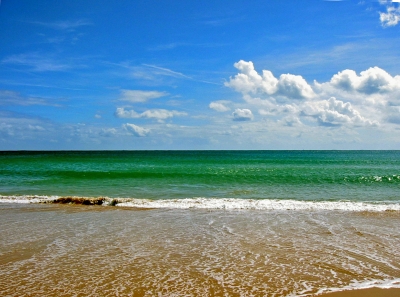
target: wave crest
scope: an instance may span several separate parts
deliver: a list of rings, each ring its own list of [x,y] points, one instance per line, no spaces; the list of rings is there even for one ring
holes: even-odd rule
[[[302,201],[290,200],[262,199],[258,200],[252,199],[216,198],[202,198],[170,199],[157,200],[132,198],[86,197],[66,196],[68,197],[29,195],[22,195],[20,196],[0,196],[0,203],[52,203],[69,204],[92,205],[118,206],[138,208],[193,209],[215,209],[238,210],[308,210],[312,211],[325,210],[353,211],[357,212],[366,211],[378,212],[389,211],[400,211],[400,203],[378,202],[328,201]]]

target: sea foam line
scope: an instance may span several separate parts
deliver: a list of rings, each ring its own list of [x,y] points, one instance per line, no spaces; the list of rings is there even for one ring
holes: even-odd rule
[[[209,198],[189,198],[185,199],[165,200],[130,199],[118,199],[118,206],[134,207],[141,208],[168,208],[191,209],[220,209],[233,210],[238,209],[261,210],[331,210],[354,211],[400,211],[400,204],[376,204],[361,202],[323,202],[307,201],[285,200],[271,200],[267,199],[259,200],[237,199],[229,199],[225,198],[221,199]]]
[[[0,196],[0,202],[11,203],[53,203],[95,205],[107,205],[127,207],[140,208],[191,209],[205,209],[250,210],[329,210],[352,211],[358,212],[363,211],[379,212],[388,211],[400,211],[400,203],[387,203],[381,202],[377,203],[367,202],[335,201],[308,201],[286,200],[264,199],[257,200],[251,199],[217,198],[201,198],[169,199],[157,200],[132,198],[88,197],[81,197],[39,196],[20,195],[22,196]]]
[[[373,288],[388,289],[400,289],[400,278],[396,278],[398,279],[375,280],[370,280],[362,282],[354,281],[350,284],[344,287],[338,288],[320,289],[317,293],[317,295],[334,292],[345,291],[354,290],[369,289]],[[304,295],[296,295],[300,297]],[[305,295],[303,296],[307,296],[309,295]]]

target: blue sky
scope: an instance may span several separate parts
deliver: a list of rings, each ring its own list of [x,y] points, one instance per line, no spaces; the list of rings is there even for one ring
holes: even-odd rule
[[[398,1],[302,1],[296,0],[232,1],[91,1],[58,1],[2,0],[0,7],[0,150],[81,149],[400,149],[400,10]]]

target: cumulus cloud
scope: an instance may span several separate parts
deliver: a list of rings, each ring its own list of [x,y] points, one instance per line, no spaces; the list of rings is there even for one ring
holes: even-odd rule
[[[302,109],[302,114],[306,116],[310,116],[316,118],[319,124],[323,126],[333,126],[348,125],[359,126],[375,125],[379,124],[375,121],[371,121],[360,115],[360,113],[356,110],[353,107],[349,102],[346,103],[335,98],[333,96],[328,100],[313,101],[306,103]]]
[[[115,116],[119,118],[142,118],[155,119],[161,121],[171,118],[175,116],[183,116],[187,115],[187,113],[174,110],[159,109],[155,109],[147,110],[142,113],[137,113],[136,111],[132,110],[126,110],[123,108],[117,108],[116,113],[115,111]]]
[[[138,137],[142,137],[146,136],[150,133],[150,129],[148,129],[138,126],[134,124],[127,123],[123,125],[123,128],[127,131],[133,135]]]
[[[400,124],[400,117],[397,112],[400,108],[400,76],[393,76],[379,67],[372,67],[357,74],[354,70],[347,69],[337,73],[327,82],[308,84],[302,77],[290,74],[284,74],[276,79],[269,70],[263,70],[261,76],[256,72],[252,62],[240,61],[234,65],[239,70],[238,74],[232,77],[225,85],[242,94],[244,102],[248,105],[258,109],[258,113],[271,123],[273,121],[287,126],[314,125],[315,121],[321,126],[340,127],[376,127],[386,123]],[[254,117],[249,109],[236,109],[233,115],[235,120],[250,120]],[[281,100],[283,95],[286,100]]]
[[[168,94],[167,92],[153,91],[133,90],[121,90],[121,94],[119,100],[123,101],[127,101],[133,103],[143,103],[149,101],[149,100],[167,96]]]
[[[298,75],[286,74],[282,74],[279,79],[278,85],[278,89],[277,93],[285,96],[289,98],[298,99],[302,99],[311,98],[315,95],[310,85],[306,82],[304,78]]]
[[[346,91],[355,91],[367,94],[379,93],[383,93],[388,92],[395,90],[400,90],[400,76],[393,77],[381,68],[377,67],[372,67],[367,70],[360,72],[360,75],[357,75],[355,71],[347,69],[334,75],[330,81],[330,82],[334,87],[342,89]]]
[[[223,100],[219,101],[211,102],[208,107],[219,112],[225,112],[230,110],[231,109],[224,104],[230,103],[228,102],[230,101],[225,101]]]
[[[232,113],[233,117],[233,120],[236,121],[249,121],[253,119],[253,115],[251,111],[252,110],[246,109],[234,109],[236,110]]]
[[[230,87],[243,94],[252,94],[254,95],[259,94],[284,96],[290,99],[306,99],[314,97],[314,93],[310,85],[306,82],[304,78],[298,75],[288,74],[282,74],[278,79],[273,75],[271,71],[263,70],[261,75],[256,71],[252,62],[248,62],[241,60],[233,65],[241,72],[235,76],[230,78],[229,82],[224,83],[226,86]]]
[[[274,77],[270,71],[264,70],[262,76],[255,71],[252,61],[246,62],[242,60],[234,64],[234,67],[238,69],[241,72],[233,78],[231,77],[229,82],[226,82],[225,85],[230,87],[236,90],[243,93],[251,93],[255,94],[259,92],[270,94],[274,94],[277,90],[277,86],[278,80]]]

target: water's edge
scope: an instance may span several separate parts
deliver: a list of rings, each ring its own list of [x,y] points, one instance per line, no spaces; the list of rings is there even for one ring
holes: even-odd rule
[[[181,199],[166,199],[154,200],[148,199],[126,198],[94,197],[64,196],[15,195],[8,196],[0,196],[0,203],[40,203],[63,204],[88,205],[117,206],[140,208],[160,208],[183,209],[225,209],[238,210],[242,209],[255,210],[334,210],[360,212],[364,211],[379,212],[400,212],[400,204],[391,202],[365,202],[343,201],[310,201],[288,200],[264,199],[257,200],[253,199],[219,198],[205,198],[201,197]]]

